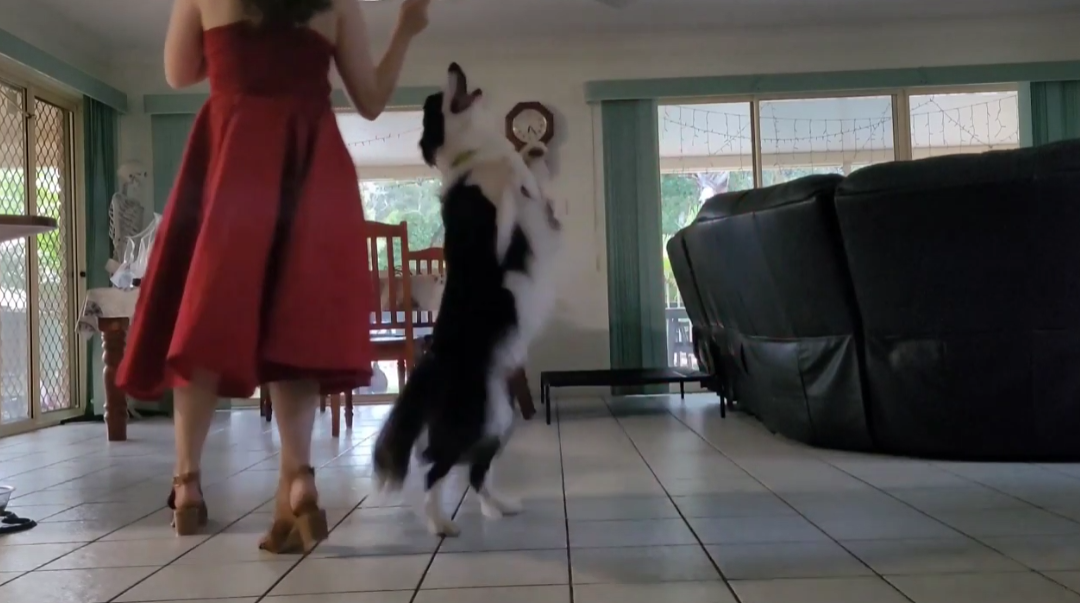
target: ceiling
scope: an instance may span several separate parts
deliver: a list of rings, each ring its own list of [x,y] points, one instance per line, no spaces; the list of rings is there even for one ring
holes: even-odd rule
[[[425,37],[430,40],[450,43],[484,37],[489,38],[551,37],[573,35],[650,33],[678,31],[731,31],[737,28],[793,27],[836,24],[875,26],[887,22],[971,17],[980,18],[1080,12],[1077,0],[614,0],[628,4],[623,8],[612,8],[594,0],[435,0],[432,5],[431,26]],[[113,53],[160,52],[172,0],[32,0],[56,9],[98,37]],[[393,27],[400,0],[362,3],[374,37],[381,38]]]

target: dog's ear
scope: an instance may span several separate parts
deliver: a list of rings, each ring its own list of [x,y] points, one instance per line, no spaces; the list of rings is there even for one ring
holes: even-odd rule
[[[454,114],[459,114],[467,111],[482,94],[482,90],[479,89],[469,92],[468,87],[467,78],[461,67],[456,62],[451,64],[448,70],[448,81],[446,91],[450,98],[450,111]]]
[[[426,100],[423,107],[422,134],[419,144],[424,161],[430,167],[435,167],[437,151],[445,144],[445,118],[443,111],[444,94],[440,92],[429,96]]]

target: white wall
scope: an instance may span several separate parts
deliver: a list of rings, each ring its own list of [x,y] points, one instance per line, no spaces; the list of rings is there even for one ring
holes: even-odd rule
[[[597,111],[584,102],[583,84],[588,80],[798,72],[1065,60],[1080,60],[1080,46],[1075,41],[1080,19],[1057,19],[1015,19],[986,22],[972,21],[926,24],[899,23],[884,27],[760,32],[720,32],[708,37],[669,36],[653,38],[532,41],[500,45],[498,49],[465,43],[454,48],[417,46],[410,56],[403,85],[441,85],[449,59],[463,64],[473,85],[482,87],[494,111],[500,116],[519,100],[538,100],[548,105],[556,114],[557,137],[552,143],[556,197],[564,202],[560,210],[567,234],[567,272],[563,281],[561,320],[535,349],[533,370],[550,366],[607,367],[607,301],[601,165],[599,156]],[[156,56],[152,64],[115,64],[114,81],[132,95],[133,109],[139,111],[142,94],[168,92]],[[121,145],[123,158],[137,158],[151,165],[149,119],[135,113],[124,118]]]

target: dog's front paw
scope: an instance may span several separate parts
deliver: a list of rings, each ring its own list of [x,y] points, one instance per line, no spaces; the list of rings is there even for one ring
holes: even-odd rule
[[[482,514],[485,518],[493,520],[501,519],[504,515],[500,507],[487,500],[481,500],[480,505]]]
[[[523,506],[520,500],[513,498],[504,498],[506,497],[498,499],[504,515],[515,515],[520,514],[523,510]]]
[[[429,518],[427,527],[430,533],[437,536],[450,537],[457,537],[460,533],[460,529],[451,519],[444,517],[439,518]]]
[[[488,519],[500,519],[505,516],[514,515],[521,513],[523,507],[519,501],[488,494],[480,499],[481,513]]]

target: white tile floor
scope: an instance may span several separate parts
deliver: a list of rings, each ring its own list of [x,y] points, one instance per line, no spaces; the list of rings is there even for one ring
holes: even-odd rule
[[[170,480],[171,429],[167,422],[142,422],[130,426],[131,442],[106,445],[102,425],[76,425],[0,440],[0,481],[20,488],[12,510],[43,522],[30,532],[0,538],[0,601],[51,603],[147,602],[282,603],[637,603],[665,601],[684,603],[1035,603],[1080,602],[1080,465],[938,463],[815,450],[771,436],[755,422],[735,415],[721,421],[711,395],[674,398],[562,400],[557,427],[535,421],[521,427],[497,474],[505,489],[525,499],[526,513],[500,522],[484,521],[459,476],[447,500],[464,531],[460,538],[441,541],[428,535],[414,512],[415,493],[391,501],[371,496],[369,442],[386,409],[363,409],[353,432],[331,440],[328,415],[320,417],[316,448],[322,499],[335,526],[330,538],[308,557],[274,557],[259,552],[255,542],[269,523],[268,505],[276,480],[277,435],[252,410],[223,413],[217,419],[205,456],[205,484],[213,525],[205,536],[173,538],[163,504]]]

